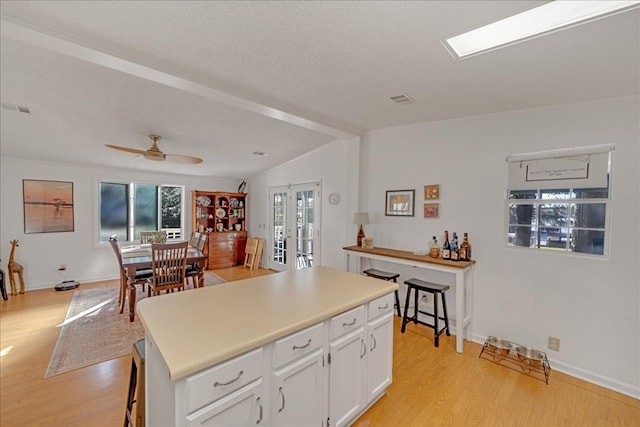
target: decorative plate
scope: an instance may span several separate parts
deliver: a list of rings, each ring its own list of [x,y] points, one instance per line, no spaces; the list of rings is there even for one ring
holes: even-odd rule
[[[237,207],[239,203],[237,199],[235,198],[231,198],[229,202],[230,206],[233,207]]]
[[[198,205],[205,206],[209,206],[211,203],[211,199],[205,196],[201,195],[196,198],[196,202]]]
[[[224,218],[226,214],[226,213],[225,209],[219,208],[217,208],[216,211],[216,217],[220,218]]]

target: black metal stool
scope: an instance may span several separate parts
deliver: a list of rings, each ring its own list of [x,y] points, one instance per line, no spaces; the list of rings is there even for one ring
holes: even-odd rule
[[[124,427],[145,427],[145,339],[140,339],[133,344],[132,363],[126,411],[124,423]],[[135,421],[132,417],[132,408],[134,403],[136,403],[136,414]]]
[[[412,321],[417,324],[421,324],[434,329],[434,337],[435,347],[439,347],[439,335],[446,330],[446,335],[450,337],[449,325],[445,297],[445,293],[451,286],[436,284],[413,278],[404,281],[408,286],[404,310],[404,314],[402,322],[401,333],[405,333],[406,324]],[[427,292],[433,295],[434,310],[433,314],[419,310],[418,306],[419,302],[419,292]],[[414,291],[414,316],[408,317],[409,302],[412,290]],[[441,295],[444,317],[438,317],[437,293]],[[418,316],[419,313],[432,317],[434,320],[434,324],[430,324],[419,320]],[[438,319],[444,320],[446,326],[440,330],[438,328]]]
[[[387,272],[371,268],[363,271],[363,274],[372,277],[397,283],[397,279],[400,275],[396,273]],[[402,317],[400,309],[399,294],[397,289],[395,292],[395,298],[396,304],[395,302],[398,317]]]

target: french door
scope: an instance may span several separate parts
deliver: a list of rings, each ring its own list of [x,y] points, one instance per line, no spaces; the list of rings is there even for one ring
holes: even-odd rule
[[[319,183],[308,183],[270,189],[270,268],[279,271],[283,271],[310,267],[317,264],[320,251],[319,243],[319,228],[320,210]]]

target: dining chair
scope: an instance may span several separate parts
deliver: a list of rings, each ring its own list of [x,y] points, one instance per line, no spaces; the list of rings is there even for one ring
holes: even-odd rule
[[[119,305],[120,314],[123,314],[128,284],[134,285],[141,284],[144,292],[145,289],[145,285],[148,279],[152,277],[152,270],[149,269],[137,270],[135,277],[131,278],[127,277],[127,273],[122,261],[122,256],[119,242],[116,235],[112,235],[109,239],[109,241],[118,261],[120,269],[120,282]]]
[[[140,240],[141,244],[160,243],[167,243],[167,235],[166,231],[140,231]]]
[[[200,279],[203,274],[203,272],[207,267],[207,262],[205,259],[205,264],[201,267],[199,263],[188,264],[186,270],[185,284],[188,284],[190,278],[194,289],[199,287]],[[198,233],[200,234],[199,239],[195,247],[199,251],[204,251],[208,239],[208,235]]]
[[[193,231],[191,234],[191,236],[189,242],[189,246],[196,248],[201,237],[201,233],[197,232],[198,231]]]
[[[186,265],[188,246],[188,241],[177,243],[151,243],[152,261],[152,277],[148,280],[149,288],[148,292],[150,296],[158,295],[161,291],[171,292],[175,289],[179,290],[184,288]]]

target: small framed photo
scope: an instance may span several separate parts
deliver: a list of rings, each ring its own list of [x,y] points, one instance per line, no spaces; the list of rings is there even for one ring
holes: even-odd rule
[[[424,206],[424,218],[438,218],[439,216],[439,203],[425,203]]]
[[[427,200],[435,200],[439,199],[440,192],[439,185],[426,185],[428,186],[424,186],[424,199]]]
[[[415,190],[393,190],[391,191],[386,191],[385,216],[414,216],[414,202]]]

